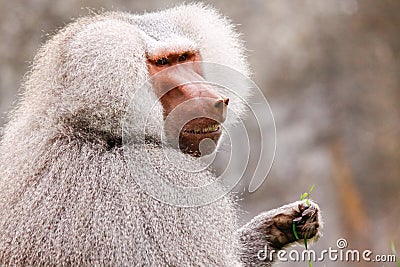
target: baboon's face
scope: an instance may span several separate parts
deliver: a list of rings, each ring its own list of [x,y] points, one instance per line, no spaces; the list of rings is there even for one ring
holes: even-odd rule
[[[225,121],[227,108],[229,99],[218,94],[204,79],[200,63],[201,59],[200,53],[196,51],[188,51],[181,53],[173,53],[155,56],[148,56],[147,64],[150,76],[157,78],[152,79],[155,92],[159,98],[164,110],[164,128],[167,139],[177,139],[181,151],[197,157],[202,155],[211,153],[214,149],[222,133],[221,124]],[[215,145],[210,146],[210,143],[205,142],[206,145],[200,145],[204,139],[210,139]],[[173,66],[175,68],[166,69]]]

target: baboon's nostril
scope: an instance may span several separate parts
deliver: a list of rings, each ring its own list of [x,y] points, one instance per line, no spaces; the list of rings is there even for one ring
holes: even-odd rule
[[[220,109],[218,108],[222,108],[224,104],[224,100],[220,99],[221,100],[217,100],[217,101],[214,106],[216,107],[214,108]]]
[[[217,100],[216,104],[215,102],[215,107],[218,108],[222,108],[224,104],[225,105],[228,105],[229,101],[229,98],[225,98]]]

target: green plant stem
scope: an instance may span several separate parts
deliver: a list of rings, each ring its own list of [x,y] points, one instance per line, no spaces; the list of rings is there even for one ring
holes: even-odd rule
[[[312,192],[315,186],[314,184],[313,184],[310,189],[308,193],[307,192],[303,193],[300,197],[300,200],[306,200],[306,204],[309,206],[310,206],[310,202],[309,200]],[[294,235],[297,241],[298,240],[300,239],[297,232],[296,228],[296,224],[294,221],[292,224],[292,230]],[[305,249],[308,250],[308,247],[307,238],[305,235],[304,240]],[[310,256],[308,259],[308,263],[309,267],[311,267],[313,266]],[[400,267],[399,265],[398,267]]]
[[[400,259],[399,261],[397,253],[394,242],[392,239],[391,244],[391,249],[394,256],[395,254],[396,259],[396,263],[397,267],[400,267]]]
[[[296,229],[296,225],[294,221],[292,224],[292,228],[294,235],[297,241],[298,240],[300,239],[298,235]]]

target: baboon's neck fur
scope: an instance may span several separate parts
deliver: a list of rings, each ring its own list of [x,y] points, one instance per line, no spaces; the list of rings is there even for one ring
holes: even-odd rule
[[[21,168],[1,166],[8,179],[3,179],[0,206],[0,262],[18,265],[49,265],[65,263],[73,265],[100,265],[106,263],[115,266],[125,266],[146,261],[166,266],[193,265],[200,263],[217,266],[232,266],[236,259],[235,249],[237,245],[234,233],[236,226],[236,216],[230,200],[226,198],[207,206],[196,208],[180,208],[161,203],[148,195],[139,188],[133,176],[146,175],[153,171],[154,166],[143,166],[144,157],[149,149],[160,171],[168,181],[181,185],[198,185],[213,178],[207,171],[192,176],[178,171],[163,172],[171,167],[169,162],[162,161],[164,157],[163,151],[153,145],[147,145],[130,150],[122,148],[109,151],[98,149],[91,144],[85,144],[63,140],[56,140],[53,144],[37,146],[38,150],[29,152],[22,160],[26,160]],[[228,243],[232,247],[224,247]]]

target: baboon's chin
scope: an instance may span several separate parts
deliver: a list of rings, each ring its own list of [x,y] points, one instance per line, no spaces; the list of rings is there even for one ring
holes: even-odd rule
[[[181,132],[179,138],[179,147],[182,152],[190,155],[196,157],[204,156],[212,153],[215,149],[222,132],[219,127],[216,131],[208,133],[197,133]]]
[[[215,149],[222,132],[220,123],[214,120],[207,118],[199,118],[191,121],[184,126],[179,134],[179,147],[183,153],[186,153],[196,157],[204,156],[212,153]]]

